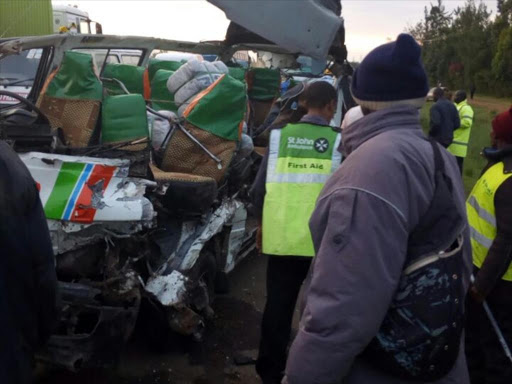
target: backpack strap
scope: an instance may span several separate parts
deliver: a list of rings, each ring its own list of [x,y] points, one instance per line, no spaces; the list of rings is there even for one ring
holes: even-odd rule
[[[439,145],[434,139],[430,138],[427,140],[429,141],[431,145],[433,150],[434,158],[435,173],[439,172],[444,173],[445,173],[445,163],[440,150]]]
[[[407,264],[414,262],[416,258],[434,251],[439,251],[439,247],[449,248],[450,244],[454,241],[464,227],[464,220],[457,208],[453,195],[454,186],[450,177],[446,172],[445,161],[443,157],[438,143],[431,139],[428,139],[433,149],[434,165],[434,193],[428,209],[420,218],[418,223],[409,235],[408,253],[410,258]],[[454,231],[458,233],[453,235]]]

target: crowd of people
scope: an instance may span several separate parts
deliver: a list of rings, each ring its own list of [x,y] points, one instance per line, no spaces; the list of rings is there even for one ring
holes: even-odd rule
[[[512,363],[505,354],[506,343],[512,341],[512,221],[512,109],[497,116],[492,124],[491,147],[483,151],[489,162],[467,200],[460,176],[470,137],[473,114],[463,91],[457,92],[453,103],[445,98],[442,89],[435,89],[435,104],[431,109],[430,138],[423,134],[418,114],[428,92],[428,82],[421,60],[421,48],[410,35],[401,34],[396,41],[378,47],[365,58],[353,75],[352,94],[359,106],[347,113],[341,129],[329,126],[337,107],[337,93],[331,85],[321,81],[310,84],[300,98],[305,112],[294,122],[282,122],[271,127],[269,146],[252,189],[252,200],[261,220],[260,251],[268,256],[267,299],[262,320],[260,349],[255,369],[264,383],[312,384],[349,383],[512,383]],[[0,275],[0,318],[2,338],[0,376],[5,383],[29,383],[34,350],[48,338],[55,317],[56,281],[51,243],[36,186],[25,166],[5,143],[0,143],[0,248],[2,252]],[[303,284],[300,325],[296,336],[290,345],[293,313]]]
[[[402,383],[423,382],[446,383],[512,383],[512,362],[508,360],[505,343],[512,341],[512,313],[509,309],[512,285],[512,177],[512,109],[497,116],[492,124],[491,147],[483,151],[489,162],[467,200],[461,176],[469,142],[474,114],[464,91],[457,91],[453,102],[446,97],[442,88],[435,89],[428,138],[422,131],[419,115],[428,91],[428,82],[421,60],[421,48],[410,35],[401,34],[396,41],[376,48],[363,61],[354,73],[351,91],[358,106],[347,112],[340,130],[329,126],[337,95],[330,84],[318,82],[309,85],[302,98],[307,111],[300,121],[271,127],[270,144],[252,190],[253,201],[262,222],[260,251],[268,256],[267,291],[256,370],[264,383]],[[298,333],[289,347],[293,313],[303,281],[303,295],[300,306],[301,318]]]

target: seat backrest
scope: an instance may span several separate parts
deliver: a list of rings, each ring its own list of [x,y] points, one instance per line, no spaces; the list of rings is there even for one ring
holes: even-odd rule
[[[103,86],[97,75],[93,58],[90,54],[68,51],[64,55],[61,65],[48,79],[37,101],[37,106],[49,120],[53,129],[61,128],[67,145],[78,148],[88,146],[99,116],[103,91]]]
[[[112,79],[116,79],[122,82],[129,92],[133,94],[144,94],[144,74],[145,68],[131,65],[110,63],[105,66],[102,77],[103,78]],[[110,96],[111,95],[122,95],[126,94],[117,82],[105,82],[104,85]]]
[[[213,84],[198,95],[190,104],[184,114],[186,121],[184,128],[197,140],[213,154],[221,160],[220,167],[211,157],[183,132],[178,129],[174,130],[164,151],[161,167],[162,171],[185,173],[214,178],[218,184],[222,182],[234,156],[241,133],[241,128],[246,111],[247,100],[245,84],[225,74]]]
[[[245,82],[246,72],[247,71],[243,68],[239,67],[228,67],[229,71],[229,75],[240,81]]]
[[[102,110],[101,144],[114,144],[114,149],[106,150],[101,155],[105,157],[122,158],[130,160],[130,176],[143,177],[147,177],[150,160],[150,148],[148,124],[145,101],[143,95],[133,94],[127,95],[109,96],[104,99]]]
[[[134,94],[126,95],[110,96],[106,97],[103,103],[102,114],[102,121],[101,140],[102,144],[114,144],[142,139],[149,137],[148,125],[145,100],[142,95]],[[126,147],[127,151],[131,148]]]
[[[281,78],[279,70],[266,68],[253,68],[248,71],[246,78],[248,86],[248,95],[251,103],[252,115],[252,127],[258,127],[263,123],[268,115],[275,100],[279,94]]]
[[[149,82],[151,83],[156,73],[161,69],[174,72],[178,70],[184,63],[182,62],[162,60],[153,58],[149,60],[148,68]]]
[[[178,108],[174,101],[174,95],[169,91],[167,86],[167,82],[170,77],[174,72],[169,70],[159,69],[153,77],[151,83],[151,90],[150,101],[153,109],[157,110],[167,110],[177,112]]]
[[[251,101],[273,101],[279,94],[281,80],[281,76],[279,70],[266,68],[252,68],[247,72],[248,94]]]
[[[175,130],[172,135],[165,149],[162,160],[161,169],[166,172],[182,173],[213,178],[218,184],[222,181],[232,160],[237,145],[236,141],[227,140],[199,128],[189,123],[185,123],[185,128],[196,139],[213,154],[221,160],[221,168],[219,168],[217,163],[202,149],[180,130]]]

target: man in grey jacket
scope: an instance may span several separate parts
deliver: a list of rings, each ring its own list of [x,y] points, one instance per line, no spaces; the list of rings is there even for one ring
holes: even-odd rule
[[[298,334],[290,350],[284,383],[295,384],[359,384],[410,383],[378,368],[361,355],[377,334],[390,308],[407,260],[408,241],[411,233],[429,208],[435,192],[433,148],[422,133],[418,110],[423,105],[428,89],[426,76],[420,59],[421,49],[410,35],[400,35],[396,41],[377,48],[367,56],[355,73],[351,91],[366,115],[344,131],[343,151],[347,159],[326,184],[319,198],[310,223],[316,254],[307,283],[304,309]],[[465,224],[464,190],[454,158],[440,148],[445,165],[445,173],[452,182],[452,195],[456,210],[462,219],[462,229]],[[436,383],[469,383],[462,339],[458,356],[452,370]],[[462,276],[453,274],[452,279],[462,279],[464,293],[468,287],[471,265],[471,250],[469,244],[469,232],[465,226],[460,269]],[[465,297],[458,297],[455,302],[461,302]]]

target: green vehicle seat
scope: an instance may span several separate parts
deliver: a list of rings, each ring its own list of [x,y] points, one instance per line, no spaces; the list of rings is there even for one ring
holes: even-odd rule
[[[279,70],[266,68],[253,68],[248,71],[246,76],[248,88],[248,94],[251,104],[252,125],[255,127],[261,126],[266,118],[275,100],[279,95],[281,76]]]
[[[195,98],[184,113],[185,119],[184,129],[188,132],[187,136],[179,127],[174,129],[164,150],[160,165],[151,167],[155,180],[168,186],[163,202],[167,210],[176,214],[191,215],[200,215],[210,208],[217,196],[217,187],[224,182],[231,164],[236,152],[240,136],[242,122],[246,112],[246,89],[245,84],[229,76],[224,75]],[[197,144],[188,135],[192,135],[194,139],[201,143],[208,151],[220,160],[220,165]]]
[[[131,94],[137,94],[144,95],[144,74],[145,68],[126,64],[116,64],[110,63],[106,65],[101,78],[108,79],[115,79],[123,83],[124,85]],[[127,94],[117,82],[104,81],[104,85],[110,96],[111,95],[122,95]]]
[[[53,130],[61,129],[64,137],[65,145],[76,148],[87,147],[90,141],[97,123],[100,111],[103,92],[103,86],[95,70],[93,57],[89,54],[69,51],[64,54],[60,67],[49,76],[37,101],[37,106],[49,120]]]
[[[151,90],[150,101],[153,109],[157,110],[167,110],[177,112],[178,109],[174,101],[174,95],[168,90],[167,86],[167,82],[169,78],[174,72],[169,70],[159,69],[153,77],[151,83]]]
[[[247,73],[246,69],[239,67],[228,67],[229,71],[229,75],[240,81],[245,82],[246,80],[246,73]]]
[[[103,102],[101,126],[101,143],[115,148],[104,153],[106,157],[119,157],[131,160],[130,172],[132,176],[146,177],[148,172],[150,147],[146,103],[143,96],[138,94],[132,94],[128,95],[107,96]]]
[[[177,129],[172,132],[168,143],[164,151],[160,167],[161,171],[183,173],[212,178],[219,184],[223,182],[236,150],[241,133],[241,128],[246,111],[246,89],[245,84],[225,74],[204,91],[197,95],[184,112],[186,130],[214,155],[220,160],[220,165],[213,159],[181,130]]]
[[[151,84],[156,73],[160,70],[165,70],[174,72],[180,68],[184,63],[182,62],[162,60],[151,58],[148,64],[148,71],[149,83]]]

